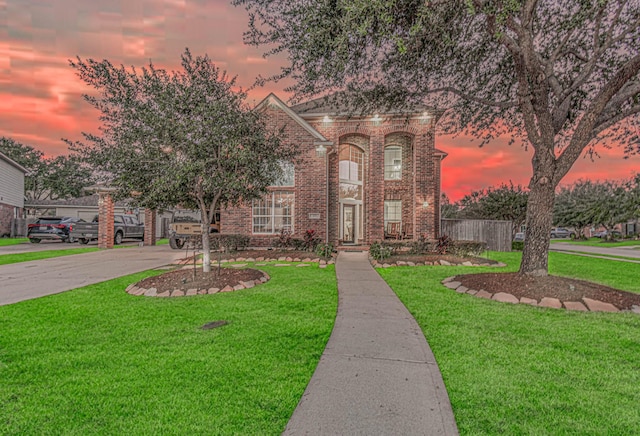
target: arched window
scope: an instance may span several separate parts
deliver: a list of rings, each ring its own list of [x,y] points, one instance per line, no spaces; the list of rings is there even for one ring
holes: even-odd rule
[[[385,180],[400,180],[402,177],[402,148],[399,146],[385,146],[384,160],[385,172],[384,176]]]

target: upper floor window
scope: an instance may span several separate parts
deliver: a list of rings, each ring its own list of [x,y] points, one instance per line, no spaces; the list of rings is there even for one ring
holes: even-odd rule
[[[400,180],[402,177],[402,148],[399,146],[386,146],[385,149],[384,158],[385,174],[384,176],[385,180]]]
[[[295,186],[295,173],[294,164],[290,162],[284,161],[280,161],[279,163],[282,170],[282,177],[274,182],[272,186]]]
[[[363,182],[364,164],[364,152],[356,146],[346,144],[341,147],[339,158],[339,178],[344,181],[355,182]]]

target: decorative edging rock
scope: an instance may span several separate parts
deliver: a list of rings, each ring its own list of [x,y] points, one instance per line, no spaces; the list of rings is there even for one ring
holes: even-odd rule
[[[210,294],[215,294],[221,292],[228,292],[252,288],[258,285],[265,283],[270,280],[270,276],[264,272],[259,270],[263,275],[258,279],[246,281],[240,281],[237,285],[233,286],[228,285],[221,289],[212,287],[205,289],[193,288],[185,291],[178,289],[158,293],[156,288],[145,288],[132,284],[127,287],[125,291],[130,294],[137,296],[160,297],[177,297]]]
[[[385,268],[401,266],[458,266],[481,267],[504,267],[507,265],[501,262],[498,262],[494,264],[486,264],[474,263],[470,261],[465,261],[458,263],[456,263],[444,260],[439,260],[432,262],[422,262],[400,261],[395,262],[391,263],[381,263],[374,259],[370,258],[370,261],[373,267],[378,268]]]
[[[294,262],[313,263],[317,263],[321,266],[325,265],[335,264],[335,259],[328,260],[317,258],[312,258],[308,257],[304,258],[297,257],[293,258],[291,257],[281,256],[276,258],[264,257],[254,257],[256,258],[248,257],[241,257],[225,259],[221,259],[220,262],[222,264],[240,262]],[[179,265],[193,265],[193,256],[188,258],[185,258],[174,261],[174,264]],[[214,265],[218,263],[217,259],[212,259],[210,264]],[[200,262],[197,264],[201,264],[201,260]]]
[[[526,304],[536,306],[549,308],[564,309],[574,311],[613,312],[620,312],[620,309],[609,303],[591,299],[584,297],[582,302],[576,301],[567,301],[563,302],[556,298],[544,297],[539,301],[525,297],[518,298],[510,293],[504,292],[500,292],[492,294],[482,289],[478,290],[470,289],[462,285],[460,281],[454,281],[455,277],[448,277],[441,282],[444,286],[457,292],[469,294],[481,298],[490,299],[501,302],[515,304]],[[640,314],[640,306],[634,305],[630,311],[624,311]]]

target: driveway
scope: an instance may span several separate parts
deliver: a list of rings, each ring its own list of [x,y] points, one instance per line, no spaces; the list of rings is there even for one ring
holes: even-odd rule
[[[589,255],[597,257],[598,255],[619,256],[630,258],[635,258],[640,260],[640,246],[610,247],[586,246],[570,244],[571,243],[552,243],[550,246],[550,250],[555,251],[571,253],[571,252],[578,253],[586,253]]]
[[[167,265],[184,255],[183,251],[170,249],[168,245],[139,247],[136,243],[134,247],[103,250],[96,252],[79,254],[41,260],[4,265],[0,266],[0,305],[12,304],[21,301],[58,293],[134,273]],[[75,244],[60,244],[68,248]],[[54,242],[49,245],[54,246]]]

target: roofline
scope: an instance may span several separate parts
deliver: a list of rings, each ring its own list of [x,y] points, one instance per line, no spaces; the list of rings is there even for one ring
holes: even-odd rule
[[[400,111],[378,112],[376,113],[381,116],[402,117],[410,116],[412,118],[420,118],[426,111],[433,115],[437,119],[446,111],[432,108],[424,108],[423,110],[417,111],[414,110],[410,111]],[[355,119],[362,118],[367,118],[374,114],[373,113],[364,115],[365,114],[358,114],[346,112],[337,112],[328,111],[324,112],[305,113],[298,115],[304,119],[321,118],[327,115],[335,117],[343,117]]]
[[[17,169],[21,171],[26,175],[29,171],[25,168],[1,152],[0,153],[0,159],[4,160],[5,161],[9,164],[13,166]]]
[[[253,110],[262,110],[266,109],[267,105],[272,104],[276,106],[282,110],[308,132],[318,141],[325,142],[330,142],[299,115],[290,108],[272,92],[259,103]]]

